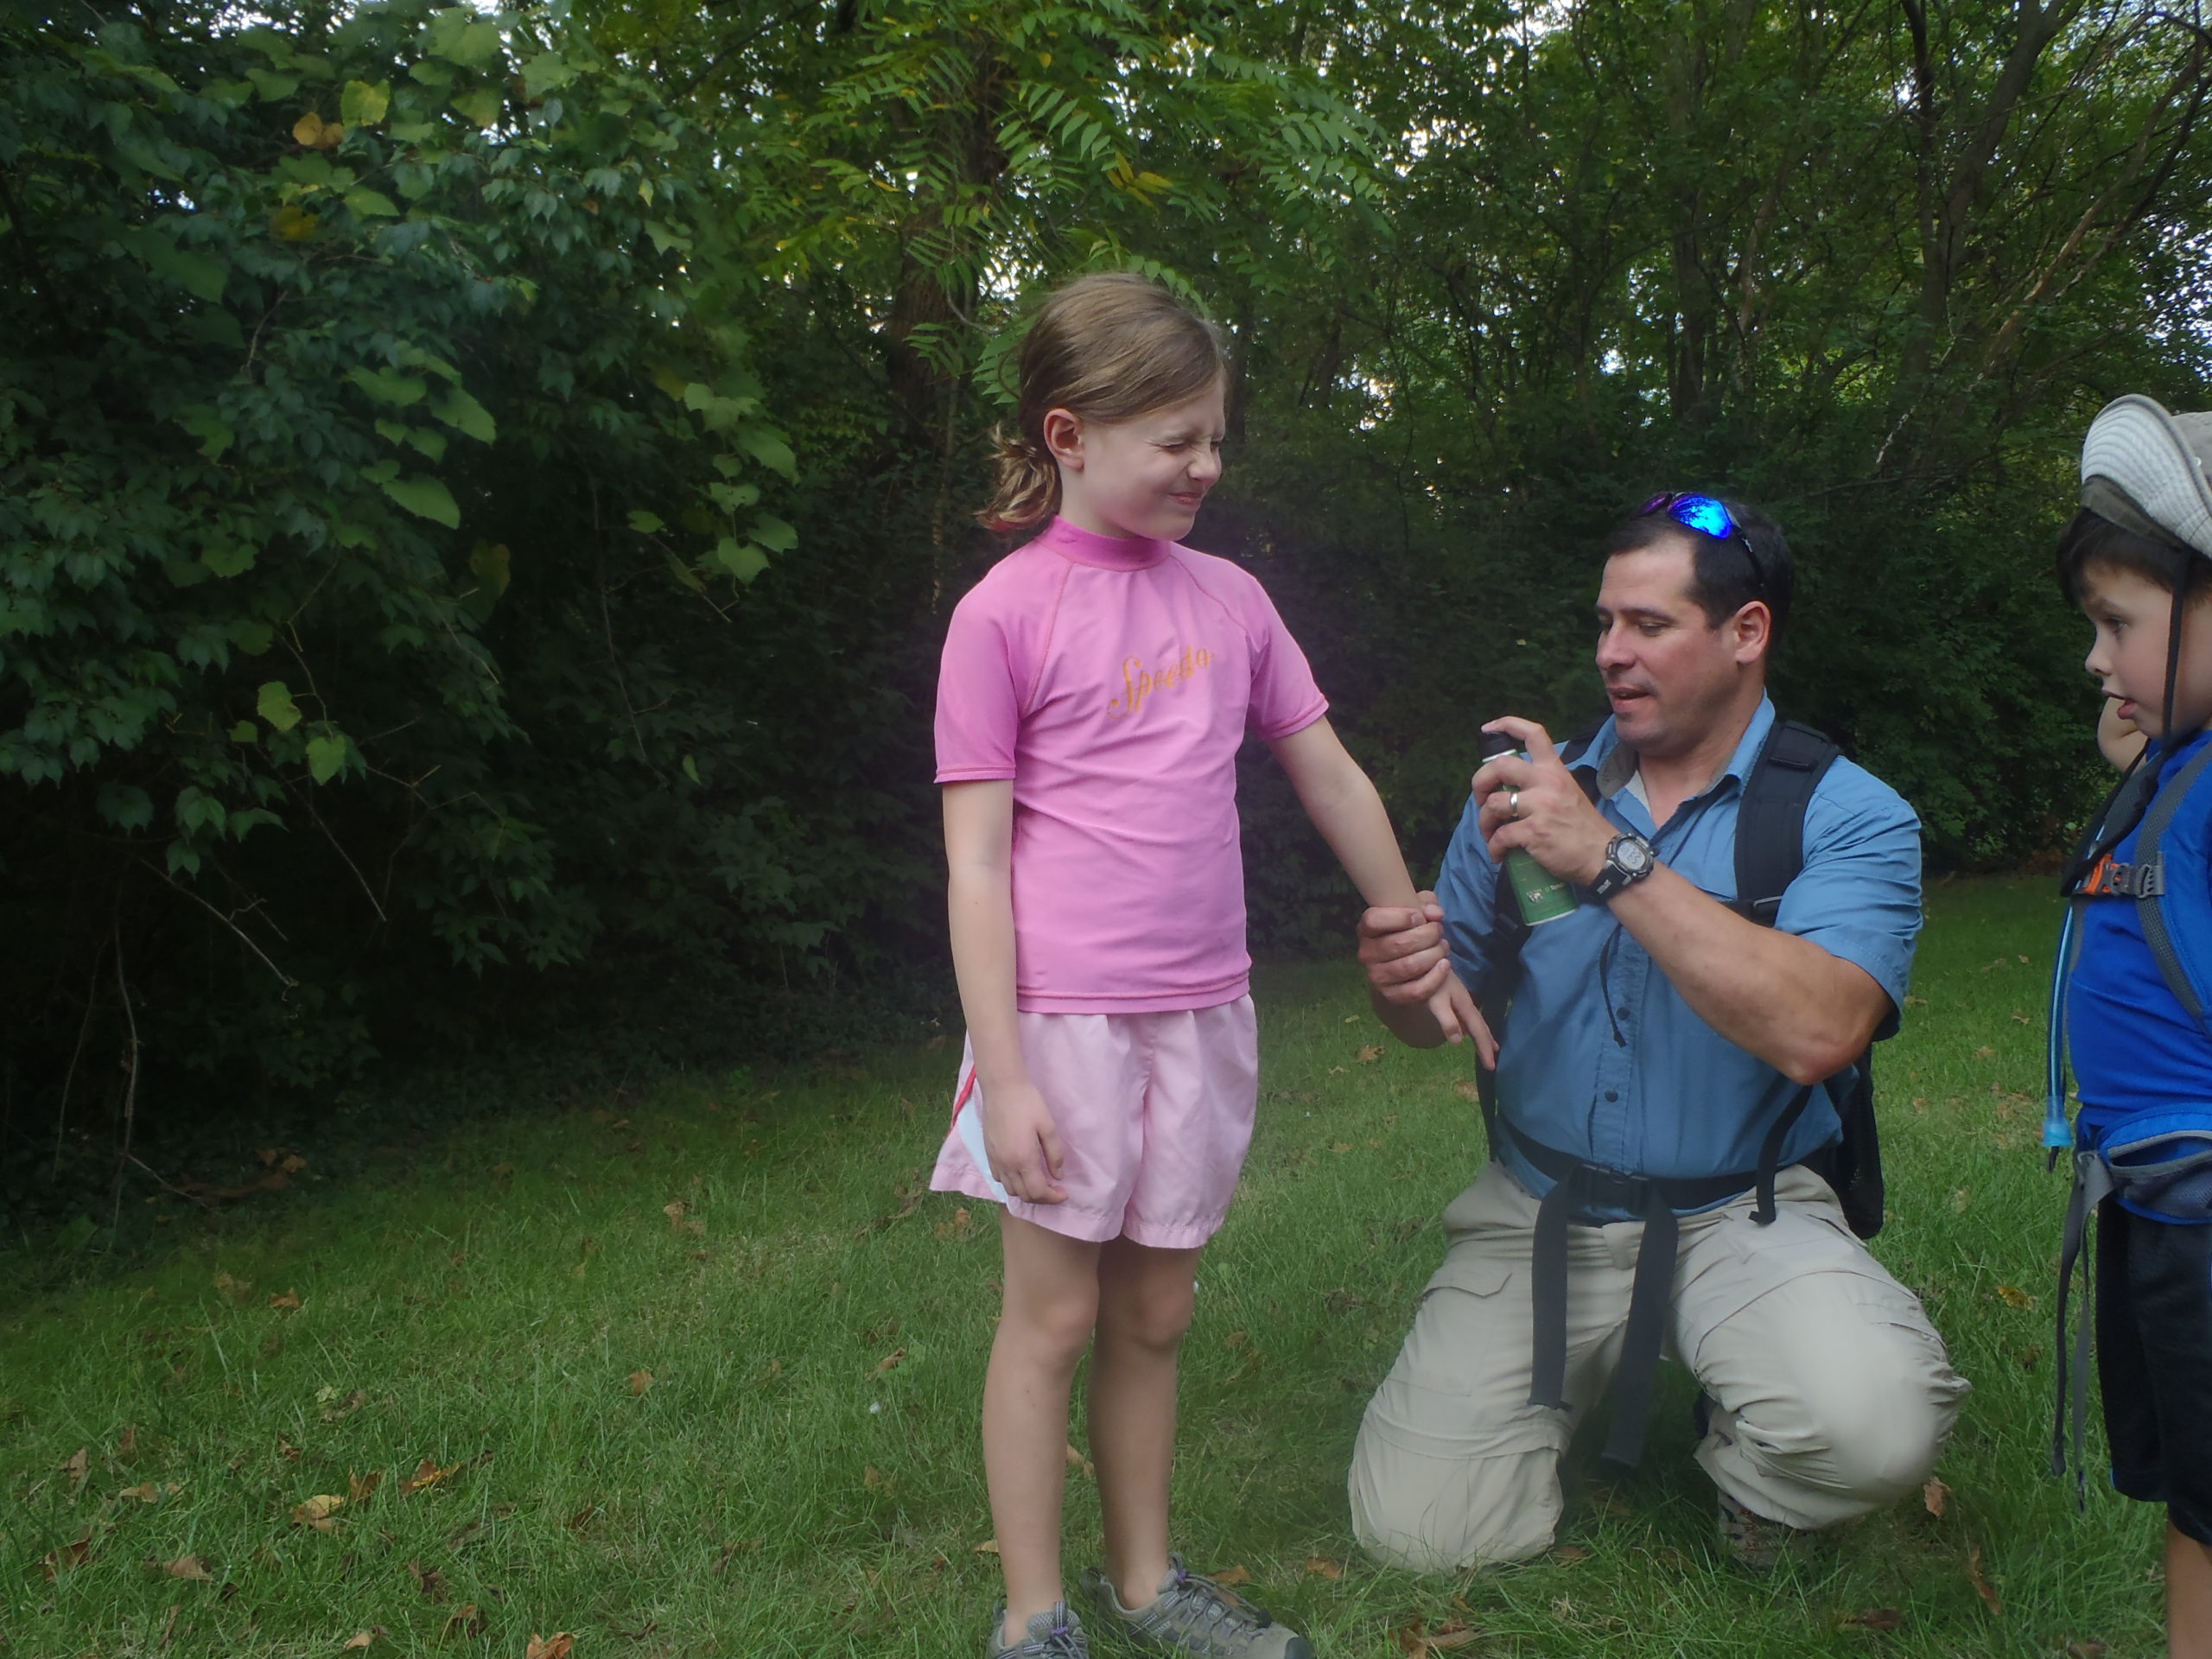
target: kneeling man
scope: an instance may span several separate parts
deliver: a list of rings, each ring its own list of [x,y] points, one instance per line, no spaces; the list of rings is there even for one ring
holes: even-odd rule
[[[1496,721],[1527,750],[1483,766],[1428,912],[1372,909],[1361,920],[1361,953],[1384,1020],[1410,1045],[1441,1040],[1423,1001],[1452,970],[1478,986],[1518,964],[1497,1077],[1491,1160],[1443,1214],[1448,1244],[1401,1356],[1364,1414],[1349,1483],[1356,1534],[1378,1559],[1428,1571],[1524,1559],[1550,1546],[1561,1508],[1559,1461],[1583,1413],[1614,1384],[1613,1457],[1634,1461],[1662,1346],[1692,1370],[1703,1390],[1698,1459],[1718,1487],[1723,1539],[1747,1566],[1770,1567],[1793,1529],[1824,1528],[1885,1506],[1923,1482],[1967,1391],[1919,1303],[1854,1236],[1834,1190],[1805,1163],[1837,1141],[1854,1061],[1897,1023],[1920,920],[1918,823],[1895,791],[1847,760],[1834,760],[1803,804],[1801,870],[1758,920],[1733,908],[1742,791],[1777,724],[1764,680],[1794,582],[1788,545],[1770,519],[1704,496],[1662,496],[1611,536],[1599,604],[1598,661],[1613,712],[1570,771],[1539,725]],[[1497,874],[1513,849],[1576,886],[1580,908],[1527,929]]]

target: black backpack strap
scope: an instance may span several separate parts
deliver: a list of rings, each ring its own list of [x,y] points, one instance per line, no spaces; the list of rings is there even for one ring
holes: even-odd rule
[[[1738,816],[1735,851],[1737,897],[1732,908],[1760,925],[1773,925],[1785,889],[1803,868],[1802,830],[1806,810],[1822,777],[1840,753],[1836,745],[1819,732],[1796,722],[1777,722],[1770,732],[1745,784]]]
[[[1519,979],[1521,952],[1531,931],[1522,918],[1503,861],[1496,867],[1493,900],[1491,965],[1478,984],[1469,988],[1485,1021],[1502,1038],[1507,1013]],[[1559,755],[1593,805],[1599,799],[1595,766],[1579,764],[1605,723],[1602,720],[1582,729],[1559,747]],[[1478,1058],[1476,1084],[1486,1134],[1493,1151],[1497,1144],[1496,1073]]]
[[[2206,743],[2168,786],[2161,790],[2145,817],[2133,865],[2151,879],[2137,882],[2136,910],[2147,942],[2168,988],[2183,1007],[2202,1025],[2207,1023],[2204,1005],[2182,965],[2163,914],[2164,882],[2161,849],[2163,836],[2188,795],[2212,760],[2212,743]]]

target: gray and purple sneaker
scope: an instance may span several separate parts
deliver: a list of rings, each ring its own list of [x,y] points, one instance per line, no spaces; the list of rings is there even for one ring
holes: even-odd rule
[[[1089,1659],[1089,1646],[1082,1626],[1064,1601],[1027,1619],[1025,1638],[1011,1644],[1005,1643],[1006,1609],[1002,1604],[995,1616],[984,1659]]]
[[[1082,1580],[1084,1592],[1103,1621],[1141,1648],[1220,1659],[1313,1659],[1313,1649],[1307,1639],[1275,1623],[1269,1615],[1212,1580],[1187,1570],[1179,1555],[1170,1554],[1170,1569],[1154,1601],[1135,1611],[1124,1606],[1112,1581],[1099,1568],[1086,1569]]]

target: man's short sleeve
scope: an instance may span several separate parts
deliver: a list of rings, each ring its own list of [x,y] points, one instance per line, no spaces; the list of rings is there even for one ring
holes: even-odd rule
[[[1315,680],[1306,657],[1260,583],[1248,575],[1243,608],[1251,651],[1252,682],[1247,722],[1254,733],[1266,741],[1288,736],[1313,724],[1325,714],[1328,705]]]
[[[1471,795],[1446,851],[1434,891],[1445,913],[1444,930],[1456,974],[1471,989],[1488,966],[1487,936],[1491,933],[1497,889],[1497,868],[1478,828],[1477,806]]]
[[[1803,868],[1785,891],[1775,923],[1777,930],[1808,938],[1832,954],[1864,969],[1887,993],[1893,1007],[1876,1035],[1887,1036],[1894,1031],[1910,982],[1912,957],[1921,924],[1920,824],[1911,808],[1895,791],[1846,760],[1833,764],[1806,810]]]
[[[936,780],[938,784],[1013,779],[1022,707],[1031,678],[1020,662],[1004,619],[990,603],[988,589],[980,586],[963,599],[953,613],[942,655],[935,716]]]

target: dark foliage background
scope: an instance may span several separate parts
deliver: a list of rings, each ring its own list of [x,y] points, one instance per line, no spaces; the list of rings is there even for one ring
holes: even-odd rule
[[[997,551],[970,520],[1023,305],[1078,269],[1144,270],[1219,317],[1236,342],[1230,474],[1193,539],[1250,563],[1297,630],[1421,867],[1457,818],[1478,721],[1511,709],[1572,727],[1592,709],[1586,619],[1604,529],[1652,489],[1697,486],[1764,504],[1789,528],[1802,586],[1777,692],[1916,802],[1939,868],[2015,865],[2057,846],[2096,785],[2080,636],[2045,575],[2087,419],[2120,391],[2212,404],[2212,165],[2202,20],[2143,4],[1595,0],[1562,5],[837,0],[779,5],[617,0],[493,15],[406,0],[346,8],[0,7],[0,1147],[10,1199],[147,1179],[133,1137],[309,1098],[369,1068],[569,1044],[713,1057],[810,1053],[944,1006],[928,707],[945,613]],[[1338,949],[1351,898],[1268,767],[1244,785],[1256,947],[1274,953]]]

